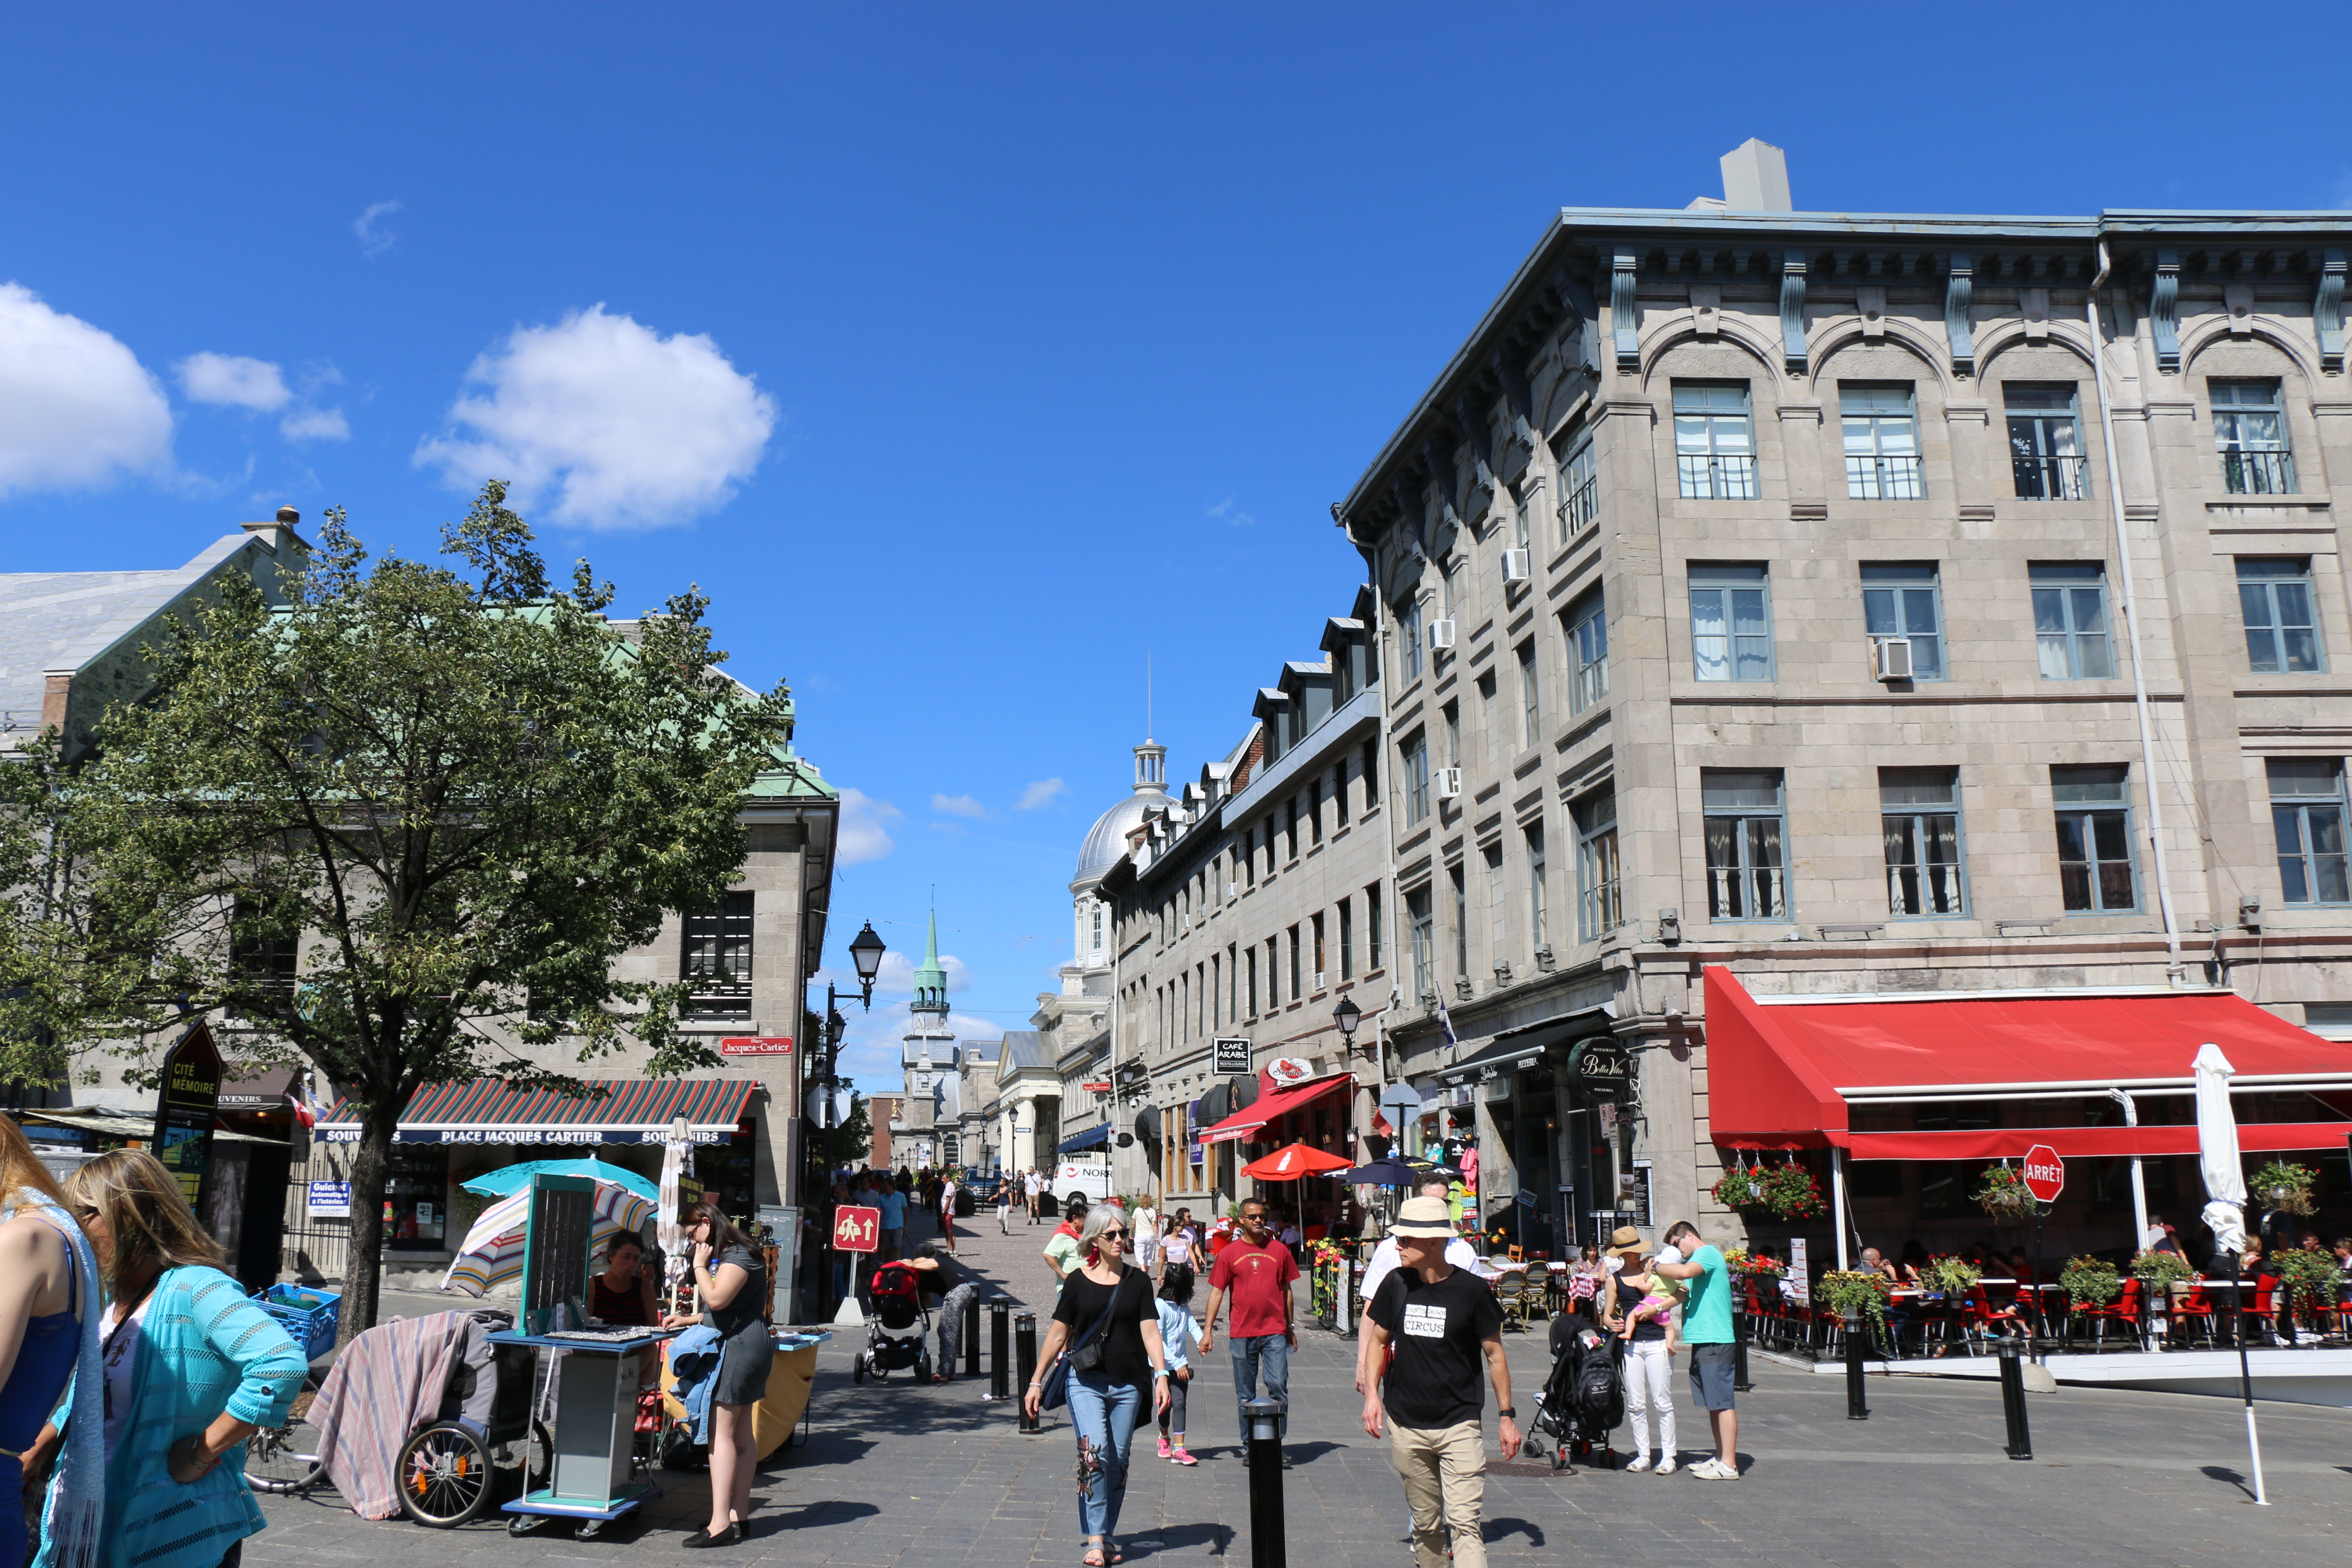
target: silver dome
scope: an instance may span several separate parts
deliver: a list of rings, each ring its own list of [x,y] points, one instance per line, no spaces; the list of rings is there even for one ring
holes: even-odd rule
[[[1113,805],[1097,818],[1086,837],[1072,879],[1073,888],[1096,884],[1128,852],[1127,836],[1139,825],[1148,810],[1172,805],[1163,790],[1139,791]]]

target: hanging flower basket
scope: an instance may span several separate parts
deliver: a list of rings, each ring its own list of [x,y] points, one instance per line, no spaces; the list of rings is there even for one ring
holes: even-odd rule
[[[2088,1304],[2107,1305],[2118,1299],[2122,1289],[2122,1280],[2113,1264],[2086,1255],[2068,1259],[2059,1275],[2059,1282],[2073,1305],[2078,1308]]]
[[[1794,1161],[1762,1171],[1759,1189],[1759,1205],[1783,1220],[1815,1217],[1828,1214],[1827,1204],[1810,1169]]]
[[[2257,1206],[2297,1215],[2309,1215],[2317,1210],[2315,1193],[2318,1175],[2316,1168],[2275,1160],[2256,1171],[2249,1181],[2249,1195]]]
[[[1726,1268],[1734,1274],[1759,1279],[1786,1279],[1786,1266],[1770,1258],[1758,1257],[1743,1248],[1735,1247],[1725,1251]]]
[[[1728,1209],[1745,1211],[1761,1206],[1759,1171],[1751,1167],[1736,1166],[1725,1173],[1712,1189],[1712,1195],[1717,1203]]]
[[[2037,1211],[2038,1202],[2028,1188],[2022,1172],[2005,1164],[1987,1168],[1973,1196],[1988,1215],[1999,1221],[2012,1222],[2032,1217]]]

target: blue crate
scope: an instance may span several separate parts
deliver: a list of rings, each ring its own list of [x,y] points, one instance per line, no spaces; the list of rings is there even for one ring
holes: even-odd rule
[[[279,1282],[252,1299],[281,1324],[308,1358],[314,1359],[333,1347],[338,1331],[341,1294]]]

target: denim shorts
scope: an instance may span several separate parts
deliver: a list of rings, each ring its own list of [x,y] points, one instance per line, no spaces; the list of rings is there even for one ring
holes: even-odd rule
[[[1691,1346],[1690,1379],[1694,1400],[1709,1412],[1731,1410],[1734,1406],[1735,1344],[1727,1343],[1698,1343]]]

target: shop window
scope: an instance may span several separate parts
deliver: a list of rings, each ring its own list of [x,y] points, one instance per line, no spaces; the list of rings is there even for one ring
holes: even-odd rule
[[[734,1017],[749,1016],[753,950],[752,917],[753,895],[750,890],[726,893],[715,910],[685,915],[681,977],[693,986],[685,1012],[693,1016]]]
[[[394,1144],[388,1156],[383,1214],[386,1247],[391,1250],[439,1252],[446,1250],[448,1179],[446,1149],[441,1146]]]

